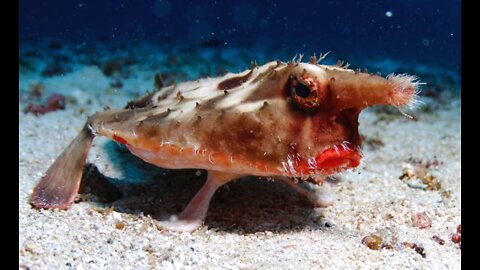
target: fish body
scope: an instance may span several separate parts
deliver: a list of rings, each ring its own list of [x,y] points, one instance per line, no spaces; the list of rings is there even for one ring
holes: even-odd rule
[[[125,109],[109,109],[95,114],[88,119],[83,130],[57,159],[37,185],[31,198],[31,204],[41,208],[68,208],[78,191],[82,171],[91,142],[95,136],[104,136],[124,145],[134,154],[147,162],[161,167],[174,169],[191,168],[206,169],[209,173],[206,183],[175,222],[163,222],[161,226],[168,229],[186,231],[194,230],[201,224],[206,215],[210,199],[217,188],[230,181],[246,175],[267,176],[294,185],[289,179],[300,179],[318,183],[326,176],[347,169],[357,167],[361,159],[361,140],[358,130],[358,116],[364,108],[374,105],[390,105],[399,107],[413,103],[418,84],[415,77],[406,75],[391,75],[386,77],[350,70],[345,67],[322,65],[314,57],[307,63],[273,61],[236,74],[229,73],[222,77],[202,79],[168,86],[129,103]]]

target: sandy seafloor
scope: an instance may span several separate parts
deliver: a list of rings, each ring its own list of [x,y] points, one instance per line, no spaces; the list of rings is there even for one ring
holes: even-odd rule
[[[172,58],[161,52],[154,53],[147,47],[130,48],[127,55],[139,61],[123,67],[119,75],[107,76],[102,72],[102,61],[124,57],[122,48],[108,55],[106,48],[91,48],[85,52],[68,47],[47,49],[37,45],[23,48],[20,55],[24,62],[20,65],[19,146],[19,268],[24,269],[315,269],[460,269],[461,249],[450,239],[461,221],[460,124],[460,99],[440,80],[438,91],[444,91],[434,98],[420,97],[426,104],[414,112],[418,119],[413,121],[396,112],[367,109],[360,116],[360,132],[370,142],[364,145],[364,158],[360,167],[353,172],[341,173],[339,182],[330,186],[336,197],[334,206],[324,209],[314,209],[300,200],[297,195],[282,183],[253,178],[240,179],[221,188],[214,197],[204,226],[192,233],[177,233],[158,230],[153,221],[180,211],[204,181],[207,173],[194,170],[166,171],[141,162],[115,143],[102,138],[95,139],[88,160],[100,170],[86,175],[92,178],[105,177],[123,193],[112,202],[102,202],[101,197],[87,193],[67,211],[33,209],[27,202],[34,185],[61,151],[67,146],[81,128],[87,116],[106,106],[123,107],[127,101],[153,87],[153,75],[159,70],[180,74],[181,79],[194,79],[211,70],[209,66],[213,62],[220,68],[235,67],[237,58],[247,63],[246,55],[231,53],[226,61],[214,61],[227,58],[224,54],[211,51],[189,52],[190,56]],[[437,160],[438,165],[427,169],[442,186],[437,191],[411,187],[399,179],[409,159],[421,160],[423,164]],[[27,98],[31,87],[37,83],[44,85],[44,97],[56,92],[67,96],[66,109],[36,116],[22,112],[28,104],[37,101]],[[61,75],[43,78],[40,74],[53,55],[67,55],[57,61],[70,69]],[[361,242],[364,236],[376,234],[391,247],[372,251]],[[431,227],[421,229],[413,225],[411,216],[423,212],[431,219]],[[404,245],[404,241],[423,247],[425,257]],[[378,64],[385,69],[391,68],[392,59]],[[420,65],[417,70],[432,71],[435,79],[435,69]],[[124,84],[122,88],[111,87],[111,83],[118,80]],[[433,240],[434,235],[446,241],[443,246]],[[37,51],[26,58],[21,54],[28,51]]]

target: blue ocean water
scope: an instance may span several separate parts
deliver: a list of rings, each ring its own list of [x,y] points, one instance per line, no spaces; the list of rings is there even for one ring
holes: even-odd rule
[[[416,0],[338,1],[331,0],[319,1],[185,1],[181,0],[115,1],[80,0],[74,1],[52,0],[48,1],[22,0],[18,3],[20,7],[20,45],[33,41],[52,39],[62,42],[117,42],[126,44],[154,42],[173,47],[189,48],[199,46],[222,49],[239,48],[264,53],[270,58],[293,57],[295,53],[311,54],[330,51],[340,58],[380,59],[390,59],[429,66],[439,66],[460,70],[461,39],[460,20],[460,0],[421,1]]]

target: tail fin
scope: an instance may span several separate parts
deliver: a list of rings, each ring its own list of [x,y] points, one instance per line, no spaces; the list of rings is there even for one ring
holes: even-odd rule
[[[36,208],[50,208],[67,209],[73,202],[78,192],[86,160],[92,141],[95,136],[89,128],[87,123],[76,137],[54,162],[47,171],[45,175],[36,185],[30,198],[30,203]]]

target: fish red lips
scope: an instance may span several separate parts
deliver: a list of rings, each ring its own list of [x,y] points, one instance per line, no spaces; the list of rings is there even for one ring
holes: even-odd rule
[[[298,159],[294,161],[290,159],[287,163],[284,163],[284,169],[289,174],[297,176],[305,176],[313,174],[319,174],[328,175],[347,169],[357,167],[360,163],[362,155],[358,146],[348,142],[334,145],[324,150],[319,154],[306,160],[302,159]]]
[[[315,157],[315,161],[316,168],[322,170],[323,173],[330,174],[335,172],[341,169],[345,169],[357,167],[360,163],[361,157],[362,156],[359,148],[348,143],[344,143],[340,145],[335,145],[332,147],[328,148],[321,153]],[[313,169],[315,166],[309,166]]]

